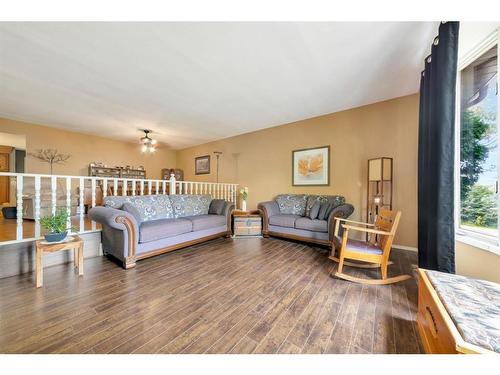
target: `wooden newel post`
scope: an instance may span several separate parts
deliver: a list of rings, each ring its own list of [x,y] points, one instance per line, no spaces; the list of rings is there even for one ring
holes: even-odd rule
[[[171,195],[175,195],[176,193],[176,181],[175,176],[172,172],[170,175],[169,194]]]

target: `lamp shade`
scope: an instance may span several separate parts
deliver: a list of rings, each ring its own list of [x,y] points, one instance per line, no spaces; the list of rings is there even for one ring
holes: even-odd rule
[[[380,181],[382,178],[382,159],[371,159],[373,160],[369,160],[369,180],[372,181]]]
[[[390,158],[378,158],[369,160],[369,181],[386,181],[391,180],[392,172],[392,164]]]

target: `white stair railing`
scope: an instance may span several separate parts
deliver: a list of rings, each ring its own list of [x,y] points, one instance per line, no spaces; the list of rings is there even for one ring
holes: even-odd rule
[[[101,203],[104,198],[109,195],[118,196],[127,196],[159,194],[167,195],[186,194],[208,194],[214,199],[223,199],[235,203],[237,198],[237,184],[231,183],[222,183],[187,181],[177,181],[172,173],[169,180],[145,179],[125,179],[101,177],[83,176],[53,175],[24,173],[0,172],[0,177],[7,177],[15,180],[15,204],[17,216],[16,223],[15,239],[9,240],[0,239],[0,245],[37,239],[41,237],[40,218],[61,209],[65,210],[70,216],[67,223],[68,228],[72,227],[71,218],[78,219],[77,233],[83,233],[97,231],[97,224],[92,221],[90,230],[85,228],[85,205],[89,209]],[[34,226],[33,234],[28,238],[24,238],[23,219],[31,219]],[[91,198],[88,202],[84,200]],[[3,221],[0,225],[5,225]]]

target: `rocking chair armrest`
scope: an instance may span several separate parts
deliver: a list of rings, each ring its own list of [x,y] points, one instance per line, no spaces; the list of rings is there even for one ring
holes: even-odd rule
[[[345,230],[354,230],[359,231],[376,234],[383,235],[390,235],[393,233],[384,231],[369,228],[365,228],[349,225],[344,224],[342,225]]]
[[[338,221],[340,221],[362,225],[373,227],[376,224],[371,223],[357,222],[359,221],[350,220],[339,217],[335,217],[334,219]]]

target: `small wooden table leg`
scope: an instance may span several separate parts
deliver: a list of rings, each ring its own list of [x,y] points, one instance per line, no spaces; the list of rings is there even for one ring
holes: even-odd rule
[[[78,248],[78,273],[79,275],[83,275],[84,274],[83,269],[83,242],[81,242]]]
[[[61,242],[48,243],[48,242],[41,240],[36,241],[36,288],[43,286],[43,255],[48,252],[52,253],[65,250],[73,251],[74,259],[73,263],[75,268],[78,268],[78,274],[83,276],[83,241],[78,235],[74,235],[66,240]]]
[[[38,288],[43,286],[43,249],[42,249],[37,246],[36,249],[36,287]]]

